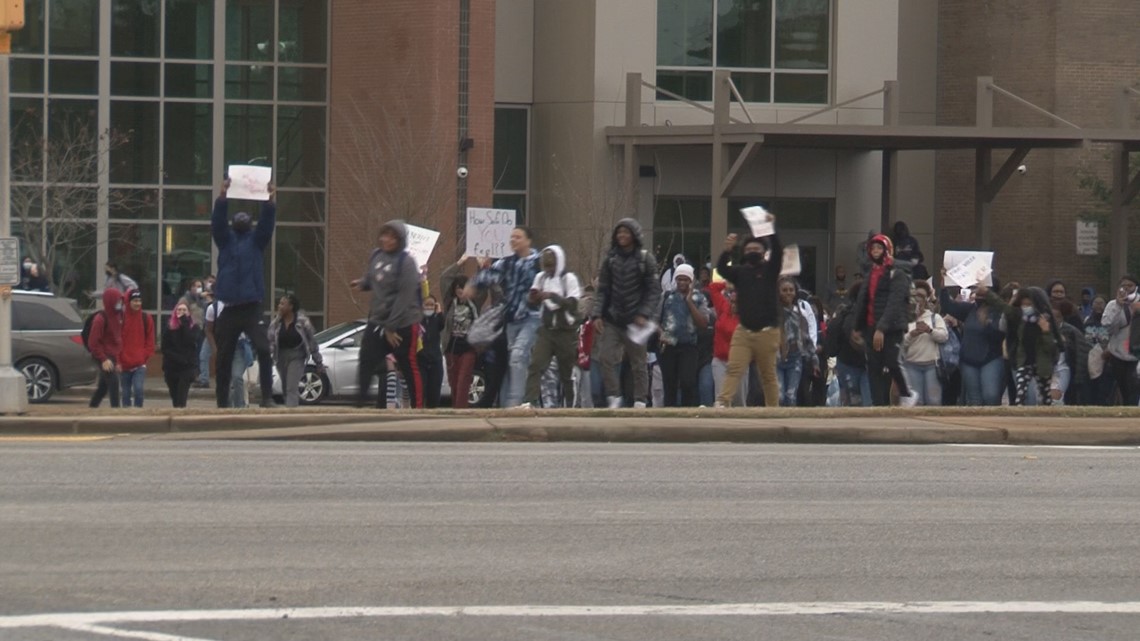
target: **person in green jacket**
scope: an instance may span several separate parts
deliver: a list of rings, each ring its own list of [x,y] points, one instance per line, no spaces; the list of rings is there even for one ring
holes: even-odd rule
[[[1026,405],[1029,401],[1028,391],[1031,384],[1035,386],[1036,404],[1043,405],[1051,404],[1049,389],[1054,369],[1064,345],[1059,328],[1053,321],[1051,306],[1045,291],[1037,287],[1029,287],[1016,292],[1010,306],[990,291],[986,293],[987,302],[1003,312],[1007,325],[1007,333],[1011,339],[1008,343],[1010,351],[1008,355],[1013,371],[1015,386],[1015,396],[1010,402],[1014,405]]]

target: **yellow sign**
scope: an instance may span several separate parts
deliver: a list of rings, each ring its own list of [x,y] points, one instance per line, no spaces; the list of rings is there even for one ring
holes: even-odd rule
[[[10,32],[19,30],[23,28],[25,24],[24,0],[0,0],[0,29]],[[9,49],[5,49],[6,54]]]

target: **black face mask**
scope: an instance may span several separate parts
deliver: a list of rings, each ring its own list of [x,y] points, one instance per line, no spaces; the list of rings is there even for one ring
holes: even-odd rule
[[[757,253],[745,253],[742,258],[742,261],[746,264],[750,266],[756,266],[760,265],[763,261],[763,256],[761,253]]]

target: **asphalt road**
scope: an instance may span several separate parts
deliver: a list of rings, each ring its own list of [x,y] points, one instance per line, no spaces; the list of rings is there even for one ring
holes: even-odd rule
[[[1140,450],[1102,449],[830,446],[160,442],[135,440],[0,442],[0,640],[139,638],[153,641],[321,639],[661,640],[666,639],[1136,639],[1140,617]]]

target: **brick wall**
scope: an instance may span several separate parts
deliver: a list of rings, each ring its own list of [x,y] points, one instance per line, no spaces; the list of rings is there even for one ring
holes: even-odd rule
[[[331,4],[332,38],[330,67],[329,196],[327,259],[328,324],[363,316],[367,308],[367,297],[351,294],[346,282],[360,275],[381,223],[394,217],[443,232],[430,266],[435,273],[457,257],[457,198],[459,47],[459,0],[340,0]],[[468,202],[490,202],[493,141],[494,0],[471,0],[469,137],[475,139],[475,147],[468,152]]]

